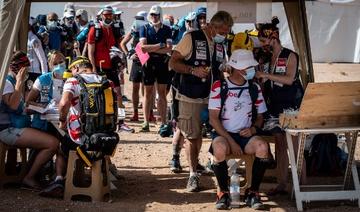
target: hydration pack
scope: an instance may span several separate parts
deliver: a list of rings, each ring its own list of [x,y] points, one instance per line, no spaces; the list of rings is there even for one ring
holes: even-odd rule
[[[117,115],[117,105],[116,96],[110,85],[110,83],[106,78],[102,78],[100,83],[92,82],[94,83],[88,83],[79,75],[75,77],[79,82],[81,89],[80,100],[81,112],[80,116],[81,126],[81,136],[82,145],[77,150],[78,154],[88,166],[91,166],[91,161],[102,159],[106,155],[112,155],[119,140],[119,136],[116,132]]]

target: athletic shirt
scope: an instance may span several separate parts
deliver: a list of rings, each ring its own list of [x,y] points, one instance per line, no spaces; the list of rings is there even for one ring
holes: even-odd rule
[[[81,129],[80,120],[81,108],[79,100],[80,97],[81,87],[77,79],[73,77],[74,78],[69,78],[65,83],[64,85],[63,92],[69,92],[73,94],[73,97],[71,101],[71,105],[68,116],[67,121],[68,126],[67,124],[68,133],[70,137],[74,142],[78,144],[82,144],[80,140],[81,136]],[[88,83],[100,83],[102,78],[102,77],[96,74],[80,74],[81,77]]]
[[[252,103],[250,94],[248,89],[244,89],[238,98],[239,93],[243,87],[249,87],[249,83],[247,82],[243,85],[240,86],[233,83],[226,77],[226,81],[229,89],[225,103],[221,112],[222,124],[227,131],[233,133],[238,133],[243,129],[251,127],[252,123]],[[209,104],[208,106],[209,110],[221,110],[221,98],[220,94],[221,84],[220,80],[213,83],[210,95]],[[263,113],[267,111],[266,105],[259,85],[255,84],[258,88],[258,97],[255,103],[256,108],[258,114]],[[231,88],[235,88],[240,88],[232,91]]]
[[[36,73],[43,74],[48,72],[48,68],[47,61],[41,42],[37,36],[31,31],[30,30],[28,34],[27,51],[27,55],[30,61],[31,66],[30,69],[30,73]]]

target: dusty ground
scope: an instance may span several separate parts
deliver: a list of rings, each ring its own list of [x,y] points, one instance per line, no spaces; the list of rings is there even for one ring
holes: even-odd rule
[[[167,211],[216,211],[214,207],[215,198],[215,177],[209,176],[202,176],[201,181],[202,191],[198,193],[188,193],[185,189],[188,177],[188,169],[184,154],[181,155],[181,160],[184,170],[182,174],[174,174],[170,172],[168,163],[171,157],[172,151],[170,138],[161,138],[156,133],[159,126],[152,123],[150,133],[138,133],[141,123],[128,123],[131,127],[135,127],[136,134],[120,133],[121,140],[113,160],[117,167],[119,172],[123,176],[123,180],[113,181],[117,188],[111,192],[111,201],[102,203],[97,203],[74,201],[66,201],[46,198],[38,196],[35,192],[28,191],[13,187],[0,190],[0,211]],[[344,201],[346,202],[326,202],[306,204],[308,211],[360,211],[353,202]],[[296,211],[295,201],[290,199],[290,196],[281,196],[268,198],[264,193],[262,199],[267,206],[267,210],[274,211]],[[201,163],[206,164],[206,153],[210,144],[210,140],[205,140],[201,154]],[[275,185],[273,179],[267,177],[265,182],[262,186],[260,190],[265,191],[271,188]],[[233,209],[233,211],[253,211],[242,205],[241,209]],[[358,144],[356,157],[359,161],[360,155],[360,148]],[[130,103],[126,103],[128,113],[127,120],[130,116]],[[129,89],[126,89],[126,95],[130,97]]]

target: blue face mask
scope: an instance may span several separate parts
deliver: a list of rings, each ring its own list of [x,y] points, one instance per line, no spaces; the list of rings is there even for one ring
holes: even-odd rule
[[[55,66],[54,67],[52,71],[58,76],[61,76],[62,78],[64,71],[65,73],[66,68],[66,64],[64,63],[60,63],[62,64],[59,64]]]
[[[243,77],[247,80],[250,80],[254,78],[255,74],[255,67],[251,67],[250,69],[249,67],[246,71],[246,75]]]
[[[216,34],[214,38],[213,36],[213,41],[216,43],[223,43],[225,40],[225,36],[218,34]]]

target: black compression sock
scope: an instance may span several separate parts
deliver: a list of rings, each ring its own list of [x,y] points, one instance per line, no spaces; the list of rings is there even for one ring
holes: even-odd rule
[[[219,163],[214,163],[212,166],[214,172],[218,182],[218,186],[220,187],[220,191],[224,192],[228,192],[229,190],[228,173],[228,169],[227,164],[225,159],[224,161],[223,161]]]
[[[265,171],[268,165],[268,160],[270,159],[263,159],[256,157],[255,158],[252,170],[252,181],[250,189],[252,191],[259,191],[259,188],[262,180],[265,173]]]

